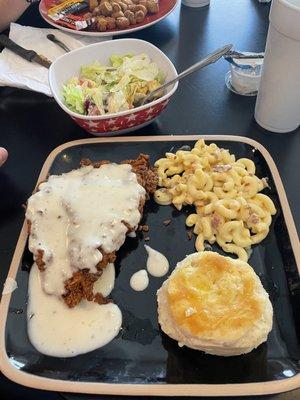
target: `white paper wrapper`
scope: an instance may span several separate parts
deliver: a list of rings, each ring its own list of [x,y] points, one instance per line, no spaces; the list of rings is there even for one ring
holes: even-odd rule
[[[69,34],[56,29],[48,29],[34,28],[20,25],[15,23],[11,23],[9,38],[26,49],[33,50],[53,61],[66,52],[58,46],[47,39],[47,34],[52,33],[72,50],[97,42],[111,39],[110,37],[100,38],[89,37]],[[33,62],[28,62],[5,48],[0,54],[0,86],[8,86],[31,90],[43,93],[52,97],[48,81],[48,69]]]

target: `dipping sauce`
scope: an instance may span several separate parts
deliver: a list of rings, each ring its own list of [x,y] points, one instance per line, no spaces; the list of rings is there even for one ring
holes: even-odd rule
[[[240,65],[250,65],[253,67],[248,69],[243,69],[233,65],[230,65],[231,71],[231,83],[234,89],[239,93],[245,95],[251,93],[256,93],[259,88],[261,78],[263,59],[260,58],[256,59],[234,59],[235,62]]]
[[[155,277],[161,277],[165,275],[168,272],[169,268],[169,263],[166,257],[161,253],[147,245],[145,245],[145,248],[148,254],[147,265],[147,270],[149,274]]]
[[[130,283],[131,288],[136,291],[141,291],[145,290],[148,286],[149,282],[149,278],[146,270],[144,269],[138,271],[131,276]]]
[[[45,292],[42,288],[41,281],[41,273],[36,264],[33,264],[30,274],[28,291],[29,293],[27,312],[28,334],[31,342],[38,351],[46,355],[57,357],[71,357],[91,351],[103,346],[110,342],[120,331],[122,320],[122,315],[118,306],[112,303],[102,305],[84,300],[74,308],[69,309],[61,297],[50,295]],[[104,271],[105,277],[101,283],[102,287],[102,294],[108,295],[113,287],[114,275],[110,272],[115,269],[112,264],[107,266],[108,272]]]

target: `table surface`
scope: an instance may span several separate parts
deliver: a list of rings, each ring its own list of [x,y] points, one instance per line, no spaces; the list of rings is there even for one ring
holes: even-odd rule
[[[23,221],[24,213],[21,206],[31,193],[46,156],[57,146],[65,142],[88,137],[87,133],[77,126],[58,106],[53,99],[37,93],[10,88],[0,88],[0,117],[1,137],[0,144],[9,150],[9,159],[0,171],[1,200],[0,205],[0,257],[1,261],[0,286],[4,282]],[[134,133],[135,135],[170,134],[226,134],[246,136],[259,141],[272,155],[279,169],[295,221],[298,230],[300,226],[299,190],[295,190],[300,182],[296,172],[300,165],[300,129],[290,134],[272,134],[261,129],[255,122],[253,116],[256,97],[239,96],[228,91],[224,83],[225,74],[229,68],[227,63],[223,60],[182,81],[167,109],[154,123]],[[233,43],[236,50],[263,52],[267,35],[269,6],[254,0],[212,0],[210,7],[205,7],[197,9],[180,6],[165,20],[154,26],[129,36],[149,41],[164,51],[179,71],[194,63],[211,51],[227,43]],[[0,374],[0,393],[11,399],[42,399],[47,400],[96,398],[92,396],[71,395],[40,391],[22,387],[9,381]],[[21,24],[42,27],[47,27],[39,16],[36,5],[29,8],[19,21]],[[300,390],[266,397],[269,399],[290,400],[300,399]],[[97,398],[108,398],[113,396],[98,396]]]

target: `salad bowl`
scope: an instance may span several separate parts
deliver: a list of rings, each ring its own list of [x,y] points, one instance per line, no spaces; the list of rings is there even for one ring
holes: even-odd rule
[[[167,56],[160,50],[149,42],[137,39],[119,39],[115,40],[97,43],[75,50],[62,56],[53,62],[49,70],[49,82],[52,93],[57,103],[74,121],[88,132],[96,136],[110,136],[123,134],[132,131],[136,130],[152,122],[164,109],[167,105],[171,97],[178,87],[178,82],[171,86],[164,92],[164,95],[144,105],[126,110],[112,113],[106,113],[102,115],[84,115],[75,111],[74,107],[69,108],[66,104],[64,96],[63,89],[67,82],[71,79],[79,76],[81,67],[91,65],[97,61],[100,65],[110,66],[110,57],[114,56],[121,57],[128,54],[137,55],[146,54],[162,73],[165,81],[171,80],[178,75],[174,66]]]

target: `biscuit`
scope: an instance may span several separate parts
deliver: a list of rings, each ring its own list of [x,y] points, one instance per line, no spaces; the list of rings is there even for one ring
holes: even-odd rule
[[[172,338],[178,341],[179,346],[185,346],[215,355],[230,356],[248,353],[265,341],[272,328],[273,309],[268,296],[259,279],[250,265],[240,260],[222,256],[217,253],[207,251],[191,254],[177,264],[176,268],[157,293],[159,322],[163,331]]]

